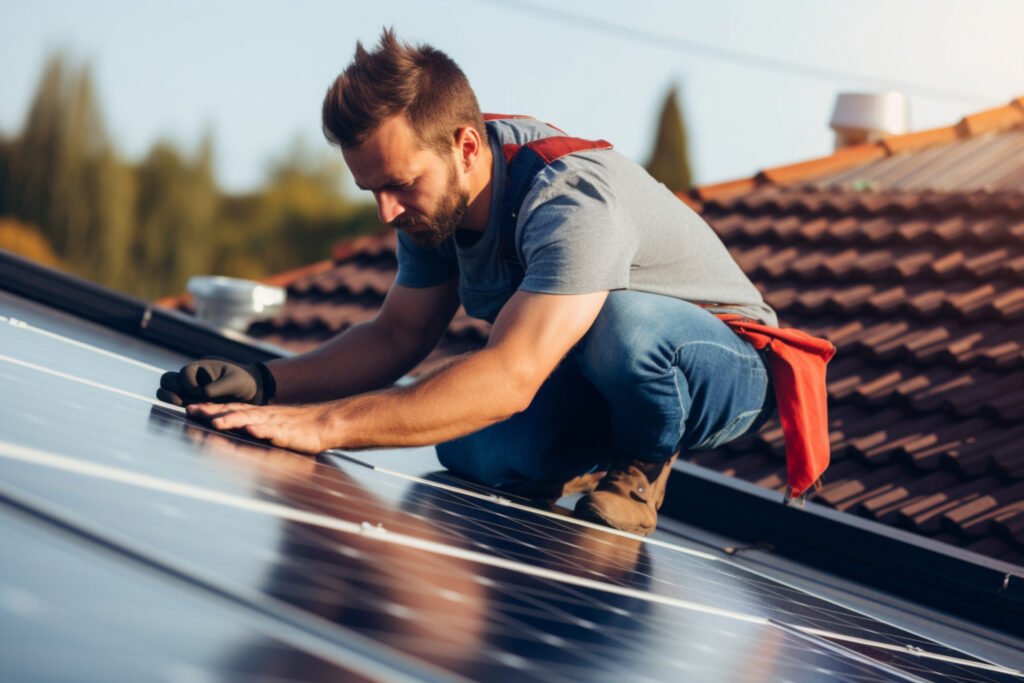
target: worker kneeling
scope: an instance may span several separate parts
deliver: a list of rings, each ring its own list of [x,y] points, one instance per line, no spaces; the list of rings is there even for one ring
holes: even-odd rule
[[[358,186],[373,193],[381,220],[398,229],[398,274],[377,316],[308,353],[252,367],[209,358],[164,375],[158,395],[221,429],[243,429],[276,445],[313,453],[329,448],[394,447],[436,444],[440,462],[453,471],[499,489],[540,497],[585,490],[576,513],[634,533],[653,532],[672,462],[681,450],[711,449],[758,428],[775,409],[768,346],[750,344],[718,317],[722,315],[771,330],[777,319],[709,226],[678,198],[603,140],[581,140],[529,117],[483,115],[462,70],[440,50],[403,44],[388,30],[372,52],[358,45],[353,63],[331,84],[323,104],[323,132],[340,150]],[[433,350],[461,303],[468,315],[493,322],[486,348],[459,356],[408,386],[391,386]]]

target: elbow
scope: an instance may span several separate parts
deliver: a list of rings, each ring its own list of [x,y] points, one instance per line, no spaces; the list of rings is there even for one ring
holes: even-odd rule
[[[546,378],[538,373],[526,363],[509,369],[506,376],[507,378],[506,389],[508,417],[526,410],[530,405]]]
[[[536,391],[531,392],[522,392],[517,394],[512,397],[508,405],[509,409],[506,418],[525,411],[531,404],[536,393]]]

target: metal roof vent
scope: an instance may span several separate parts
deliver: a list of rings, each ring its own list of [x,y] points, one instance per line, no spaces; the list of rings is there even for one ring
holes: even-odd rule
[[[186,290],[195,296],[196,317],[214,327],[232,329],[245,332],[251,323],[257,320],[273,317],[281,310],[286,298],[285,289],[248,280],[219,276],[196,276],[189,279]]]
[[[838,94],[830,123],[831,128],[836,132],[835,148],[839,149],[851,145],[876,142],[886,136],[906,133],[909,128],[909,106],[907,98],[899,92],[889,92],[881,94],[843,93]]]

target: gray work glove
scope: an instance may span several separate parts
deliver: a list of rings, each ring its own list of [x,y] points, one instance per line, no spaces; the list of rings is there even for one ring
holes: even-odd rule
[[[177,405],[210,402],[218,403],[243,402],[263,405],[273,397],[276,387],[273,376],[265,364],[246,365],[217,357],[207,357],[184,366],[177,372],[166,372],[161,377],[157,398],[163,401]]]

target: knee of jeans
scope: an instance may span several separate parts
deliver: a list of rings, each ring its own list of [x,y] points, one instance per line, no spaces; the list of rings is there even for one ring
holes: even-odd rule
[[[650,296],[646,297],[635,292],[622,291],[611,293],[597,318],[575,349],[576,358],[581,370],[586,377],[599,386],[613,384],[619,380],[648,376],[661,376],[672,371],[673,349],[651,331],[652,322],[657,320],[657,312],[651,304]]]
[[[488,453],[475,446],[473,439],[469,438],[463,438],[436,445],[436,452],[439,463],[450,471],[489,486],[500,486],[508,481],[509,475],[507,468],[493,457],[488,457]]]

